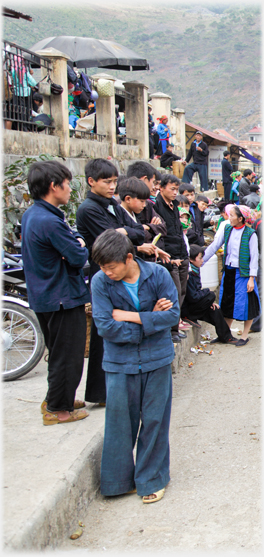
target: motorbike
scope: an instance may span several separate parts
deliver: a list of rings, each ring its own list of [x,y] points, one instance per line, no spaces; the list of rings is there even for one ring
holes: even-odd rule
[[[2,304],[2,377],[4,381],[12,381],[28,373],[35,367],[42,357],[45,349],[45,340],[36,315],[29,307],[27,299],[27,291],[22,262],[20,254],[10,254],[4,251],[2,261],[2,275],[3,281]]]
[[[3,357],[2,366],[2,377],[4,381],[12,381],[21,377],[30,372],[38,363],[42,358],[45,348],[45,340],[37,317],[35,313],[29,306],[22,259],[20,254],[21,242],[19,241],[14,244],[4,237],[4,246],[14,252],[11,254],[3,250],[2,257],[2,283],[3,287],[2,298],[2,353]],[[87,262],[83,269],[83,274],[87,285],[90,265]],[[17,237],[20,241],[19,229]]]
[[[218,207],[213,203],[207,207],[204,212],[204,216],[203,231],[205,246],[209,245],[213,242],[215,234],[215,228],[220,217],[220,211]],[[212,226],[211,221],[215,222]]]

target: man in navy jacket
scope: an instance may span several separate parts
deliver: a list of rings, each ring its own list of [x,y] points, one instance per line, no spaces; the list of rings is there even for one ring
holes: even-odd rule
[[[71,191],[69,183],[72,177],[70,171],[58,161],[34,162],[29,169],[28,184],[31,195],[35,202],[25,213],[22,218],[22,254],[30,307],[36,312],[49,350],[48,377],[48,392],[41,406],[44,426],[80,420],[88,416],[87,410],[81,408],[85,406],[84,402],[75,400],[75,393],[82,375],[86,335],[86,321],[84,304],[89,301],[89,293],[82,274],[82,268],[87,260],[88,254],[84,241],[80,234],[74,234],[64,220],[64,215],[58,206],[68,204]]]
[[[195,135],[195,140],[191,144],[191,146],[184,162],[183,163],[185,166],[193,157],[193,162],[186,167],[182,178],[182,182],[189,183],[191,182],[193,174],[198,171],[201,185],[200,186],[201,191],[207,191],[208,189],[207,167],[209,150],[207,145],[202,139],[203,135],[201,131],[198,130]]]
[[[177,291],[167,270],[154,263],[149,263],[134,257],[134,249],[130,240],[114,230],[107,230],[96,239],[93,248],[93,258],[102,268],[92,279],[93,316],[99,333],[104,339],[103,367],[106,375],[106,404],[105,431],[101,469],[101,491],[103,495],[110,496],[131,492],[136,488],[138,495],[143,497],[144,504],[158,501],[164,494],[165,487],[170,480],[169,467],[169,429],[172,389],[171,364],[174,357],[174,350],[170,332],[172,326],[179,321],[179,305]],[[136,464],[134,464],[133,451],[138,436]]]

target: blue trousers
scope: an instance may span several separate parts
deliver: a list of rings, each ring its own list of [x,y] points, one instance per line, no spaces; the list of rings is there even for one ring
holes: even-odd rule
[[[106,496],[120,495],[129,491],[136,487],[138,495],[142,496],[151,494],[165,487],[170,480],[169,469],[169,429],[172,393],[172,385],[171,364],[153,371],[133,375],[129,374],[106,372],[106,403],[105,430],[101,468],[101,493]],[[134,464],[133,451],[138,436],[136,462]]]
[[[195,172],[198,172],[200,180],[201,185],[200,187],[201,191],[208,191],[207,165],[205,164],[199,164],[192,162],[194,163],[189,164],[185,166],[184,173],[182,179],[182,183],[190,183]]]

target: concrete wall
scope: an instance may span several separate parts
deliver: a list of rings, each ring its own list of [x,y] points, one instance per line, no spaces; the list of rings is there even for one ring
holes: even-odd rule
[[[70,157],[76,157],[99,158],[107,158],[109,155],[109,142],[102,142],[95,140],[91,140],[72,137],[74,138],[70,138]]]
[[[59,137],[42,133],[25,132],[12,130],[4,130],[2,132],[2,147],[4,153],[22,156],[37,156],[41,154],[51,154],[54,156],[59,156]]]

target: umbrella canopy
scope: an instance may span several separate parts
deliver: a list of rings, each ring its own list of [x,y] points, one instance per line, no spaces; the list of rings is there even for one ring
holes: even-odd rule
[[[35,52],[50,47],[54,48],[66,54],[70,57],[69,63],[79,68],[85,68],[94,67],[115,69],[124,70],[149,70],[149,65],[147,60],[140,57],[133,51],[119,44],[114,41],[102,40],[92,38],[69,36],[60,36],[56,37],[49,37],[42,40],[33,45],[31,50]]]

